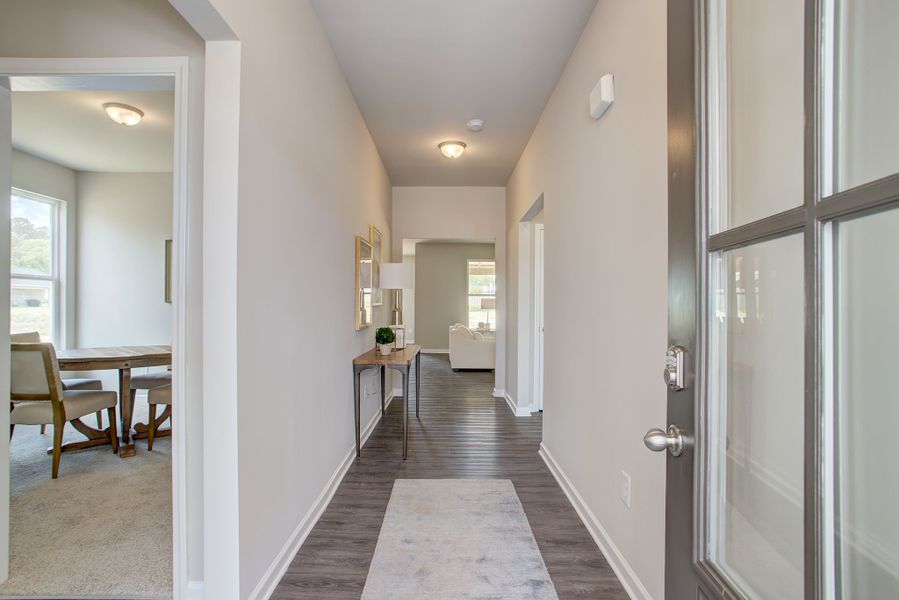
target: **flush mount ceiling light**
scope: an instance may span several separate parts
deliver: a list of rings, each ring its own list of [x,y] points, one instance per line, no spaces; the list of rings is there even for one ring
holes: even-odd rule
[[[135,107],[120,103],[110,103],[103,104],[103,107],[110,119],[122,125],[129,126],[137,125],[141,120],[144,114],[142,111]]]
[[[465,150],[466,144],[460,141],[445,141],[437,145],[445,157],[453,159],[461,156]]]

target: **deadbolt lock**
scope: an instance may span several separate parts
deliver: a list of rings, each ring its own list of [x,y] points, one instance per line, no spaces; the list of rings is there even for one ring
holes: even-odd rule
[[[667,349],[663,374],[663,378],[668,388],[673,391],[679,391],[684,389],[685,371],[685,360],[686,350],[682,346],[672,345]]]

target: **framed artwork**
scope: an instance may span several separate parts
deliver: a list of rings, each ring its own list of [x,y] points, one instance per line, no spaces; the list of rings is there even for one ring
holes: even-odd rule
[[[372,246],[367,240],[360,236],[356,236],[355,263],[355,329],[358,331],[368,327],[372,324],[372,265],[373,261]]]
[[[164,302],[172,304],[172,240],[165,240],[165,270],[164,293]]]
[[[372,306],[382,306],[382,291],[380,287],[380,267],[382,260],[382,234],[374,225],[370,226],[369,239],[372,249]]]

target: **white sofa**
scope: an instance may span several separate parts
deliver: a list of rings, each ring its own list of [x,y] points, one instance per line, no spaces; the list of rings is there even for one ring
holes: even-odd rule
[[[449,328],[449,350],[450,362],[452,370],[465,369],[495,369],[495,337],[485,336],[478,332],[474,332],[464,325],[457,323]]]

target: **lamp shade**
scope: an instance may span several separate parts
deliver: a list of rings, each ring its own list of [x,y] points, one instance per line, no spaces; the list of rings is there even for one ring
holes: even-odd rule
[[[496,301],[494,297],[482,297],[480,301],[480,308],[483,310],[492,310],[496,308]]]
[[[382,263],[380,266],[380,288],[384,289],[392,290],[413,289],[413,284],[412,263]]]

